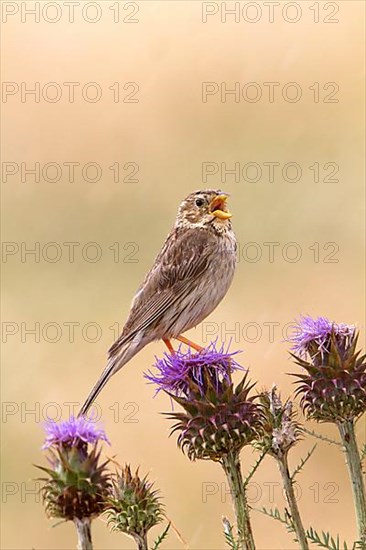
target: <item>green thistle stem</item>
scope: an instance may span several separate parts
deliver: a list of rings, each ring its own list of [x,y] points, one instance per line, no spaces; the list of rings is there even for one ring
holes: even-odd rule
[[[78,543],[77,550],[93,550],[91,535],[91,520],[88,516],[81,519],[77,518],[74,519],[74,524],[75,524],[78,536]]]
[[[282,479],[287,502],[291,513],[291,519],[296,535],[301,550],[308,550],[309,547],[299,511],[296,499],[292,480],[289,471],[287,455],[286,453],[283,457],[276,457]]]
[[[226,474],[233,502],[237,523],[237,527],[239,538],[239,548],[242,550],[255,550],[255,545],[249,515],[249,507],[246,498],[246,491],[243,482],[241,471],[239,456],[239,452],[233,452],[224,456],[220,461]]]
[[[147,535],[145,534],[143,535],[134,535],[134,538],[137,544],[137,546],[138,550],[148,550]]]
[[[356,439],[353,420],[348,421],[338,422],[337,424],[345,451],[347,464],[352,488],[356,515],[359,541],[361,545],[361,548],[366,549],[366,500],[365,487],[363,482],[363,478],[361,462]]]

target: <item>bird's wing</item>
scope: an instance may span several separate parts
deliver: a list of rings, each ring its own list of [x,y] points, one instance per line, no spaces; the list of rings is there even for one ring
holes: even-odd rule
[[[183,296],[202,275],[208,269],[209,259],[213,255],[208,250],[216,245],[215,237],[210,231],[195,228],[172,232],[168,237],[151,270],[146,277],[133,302],[130,314],[120,337],[110,349],[109,354],[114,355],[126,341],[131,340],[136,334],[156,321]]]

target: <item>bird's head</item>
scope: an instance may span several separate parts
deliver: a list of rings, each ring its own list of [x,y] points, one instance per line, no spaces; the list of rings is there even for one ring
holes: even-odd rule
[[[182,202],[179,207],[177,221],[177,226],[194,227],[203,227],[211,225],[220,232],[231,225],[230,219],[232,215],[227,208],[227,200],[229,195],[220,190],[216,190],[208,189],[209,190],[196,191],[189,194]]]

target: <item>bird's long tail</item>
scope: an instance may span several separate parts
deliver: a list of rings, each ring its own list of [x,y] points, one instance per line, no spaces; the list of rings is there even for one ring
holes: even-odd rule
[[[104,370],[89,394],[85,402],[79,412],[78,417],[85,415],[99,394],[111,377],[131,359],[143,346],[139,345],[139,343],[133,340],[129,340],[125,342],[118,341],[112,346],[107,364]]]

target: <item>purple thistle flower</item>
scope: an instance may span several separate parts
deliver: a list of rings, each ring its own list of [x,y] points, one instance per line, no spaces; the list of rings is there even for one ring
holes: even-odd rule
[[[75,418],[72,416],[69,420],[58,422],[52,421],[48,421],[45,425],[46,436],[44,444],[42,448],[47,449],[53,446],[61,446],[70,447],[77,446],[80,441],[86,444],[94,444],[100,441],[104,441],[110,444],[110,443],[103,429],[99,428],[93,423],[87,420],[83,417]]]
[[[231,382],[231,373],[236,370],[242,370],[242,367],[231,358],[239,352],[230,353],[222,344],[220,349],[216,349],[216,342],[211,342],[209,346],[198,353],[189,349],[185,354],[180,347],[174,355],[165,352],[163,358],[156,360],[155,366],[159,373],[154,374],[150,371],[144,375],[149,381],[157,386],[157,392],[163,390],[176,396],[189,396],[192,388],[192,382],[202,395],[206,392],[207,376],[208,374],[210,381],[218,392],[223,382]]]
[[[292,348],[293,352],[301,357],[306,357],[307,352],[313,356],[319,353],[322,357],[324,352],[328,352],[331,334],[333,334],[337,341],[344,345],[350,344],[354,338],[356,327],[352,325],[344,324],[338,324],[329,320],[325,317],[319,317],[315,319],[309,316],[301,316],[294,326],[294,331],[288,340],[293,344]]]
[[[299,332],[291,338],[293,349],[298,355],[292,354],[295,362],[306,372],[292,374],[297,378],[298,387],[295,394],[301,396],[300,404],[306,416],[321,422],[338,422],[351,421],[365,412],[366,408],[366,356],[356,349],[358,336],[355,327],[351,325],[334,323],[323,317],[316,319],[307,316],[300,319],[297,326]]]

